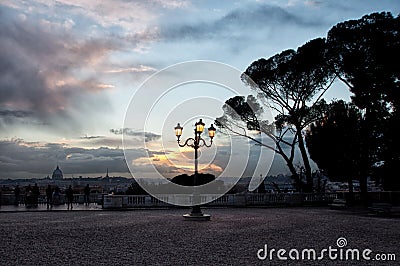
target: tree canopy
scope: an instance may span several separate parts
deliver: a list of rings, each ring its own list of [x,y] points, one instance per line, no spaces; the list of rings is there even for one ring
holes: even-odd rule
[[[360,111],[354,104],[346,103],[342,100],[332,102],[328,107],[327,111],[321,119],[310,126],[306,133],[306,143],[310,156],[317,164],[320,170],[329,177],[331,181],[349,182],[350,191],[352,191],[352,179],[358,179],[360,166],[360,151],[363,144],[359,137],[363,122],[363,117]]]
[[[400,17],[395,18],[390,12],[382,12],[364,16],[360,19],[356,20],[351,20],[339,23],[328,32],[327,42],[329,49],[330,59],[330,63],[336,73],[349,87],[354,94],[352,98],[354,103],[361,109],[387,108],[386,103],[391,103],[395,108],[399,109],[400,89],[400,68],[399,64],[400,60],[400,40],[399,36],[400,24]]]
[[[302,166],[305,170],[308,192],[312,187],[312,177],[308,152],[321,169],[325,171],[334,180],[349,180],[358,176],[362,190],[366,192],[367,177],[372,176],[387,184],[400,184],[389,177],[390,171],[394,171],[400,162],[399,139],[395,133],[400,120],[400,16],[396,17],[387,12],[365,15],[360,19],[338,23],[328,32],[327,39],[319,38],[312,40],[295,50],[286,50],[267,59],[262,58],[252,63],[242,75],[242,80],[255,91],[255,96],[237,96],[226,101],[223,109],[225,114],[216,121],[219,126],[239,135],[249,138],[261,145],[274,150],[284,159],[296,182],[301,185],[301,175],[293,162],[295,149],[299,148],[302,159]],[[337,78],[346,84],[352,93],[352,105],[339,100],[327,105],[322,96]],[[261,142],[247,134],[246,129],[262,132],[272,139],[275,147]],[[262,120],[262,112],[267,108],[272,108],[276,115],[273,121]],[[303,139],[306,131],[308,153]]]
[[[360,179],[362,191],[367,192],[367,177],[380,173],[382,178],[393,178],[392,175],[382,176],[383,171],[387,173],[393,170],[393,165],[400,163],[400,155],[394,143],[399,143],[394,133],[395,125],[400,123],[399,109],[400,105],[400,17],[393,17],[391,13],[383,12],[364,16],[360,19],[347,21],[338,24],[329,31],[327,41],[330,66],[342,81],[347,85],[353,94],[352,99],[353,103],[363,111],[365,121],[359,133],[359,137],[363,143],[360,152],[362,158],[360,168]]]
[[[224,116],[217,119],[217,125],[224,126],[232,132],[239,133],[232,128],[230,121],[243,121],[247,130],[257,130],[265,134],[275,142],[274,150],[283,157],[295,181],[302,187],[301,177],[294,163],[295,150],[299,148],[305,170],[307,186],[303,188],[307,191],[312,191],[312,177],[310,163],[303,138],[302,130],[320,116],[321,109],[324,105],[321,97],[332,84],[334,77],[326,62],[326,47],[324,39],[320,38],[307,43],[295,50],[287,50],[268,59],[261,59],[252,63],[242,75],[242,80],[256,92],[258,99],[250,95],[246,98],[238,96],[227,100],[224,106]],[[263,109],[259,101],[267,108],[271,108],[276,112],[275,122],[264,121],[261,116]],[[258,143],[269,148],[272,147],[264,143]],[[241,135],[252,138],[245,134]]]

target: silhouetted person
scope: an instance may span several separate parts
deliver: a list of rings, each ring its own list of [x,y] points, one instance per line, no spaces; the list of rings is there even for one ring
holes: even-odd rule
[[[52,201],[53,199],[53,205],[58,205],[60,202],[60,190],[58,186],[57,185],[54,189],[53,194]]]
[[[48,209],[53,206],[53,190],[50,185],[50,183],[46,189],[46,197],[47,209]]]
[[[15,202],[14,202],[17,207],[19,205],[20,191],[21,193],[20,188],[18,184],[14,189]]]
[[[67,207],[68,211],[71,205],[71,211],[73,207],[73,192],[71,184],[68,189],[65,192],[65,193],[67,200]]]
[[[90,201],[90,188],[88,183],[84,189],[84,201],[86,205],[89,205]]]
[[[33,202],[32,189],[31,185],[29,184],[25,189],[25,203],[26,207],[32,207]]]
[[[327,183],[327,180],[324,180],[323,183],[321,192],[325,192]]]
[[[40,193],[39,186],[38,188],[37,183],[35,183],[34,187],[32,189],[33,201],[34,201],[33,203],[36,208],[38,205],[38,200]]]
[[[274,182],[272,182],[272,184],[278,193],[281,193],[281,190],[278,185]]]
[[[2,195],[3,187],[5,186],[1,187],[0,188],[0,208],[2,205]]]
[[[257,190],[258,193],[263,194],[261,193],[266,193],[266,191],[264,181],[262,181],[258,187]]]

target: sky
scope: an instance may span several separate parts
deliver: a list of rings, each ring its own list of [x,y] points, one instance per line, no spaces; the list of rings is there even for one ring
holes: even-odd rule
[[[330,28],[339,22],[360,17],[373,12],[390,11],[395,15],[399,14],[400,6],[398,1],[355,0],[315,1],[311,0],[231,1],[189,1],[161,0],[135,1],[118,0],[108,1],[84,0],[37,0],[27,1],[3,0],[0,4],[0,116],[0,179],[40,177],[50,175],[58,163],[66,176],[104,176],[107,168],[112,176],[130,176],[122,148],[127,145],[131,158],[129,162],[136,173],[144,176],[154,164],[158,171],[170,176],[192,170],[193,152],[190,148],[166,147],[164,143],[176,143],[173,128],[176,124],[174,119],[164,120],[157,119],[157,114],[168,112],[176,105],[176,97],[166,96],[159,101],[153,112],[154,120],[148,131],[144,132],[143,124],[124,127],[125,114],[131,101],[144,82],[160,71],[172,65],[191,60],[210,60],[220,62],[242,71],[254,61],[260,58],[267,58],[286,49],[295,49],[313,38],[325,37]],[[229,153],[231,146],[244,141],[236,138],[227,138],[217,134],[214,148],[204,152],[201,168],[218,174],[227,163],[225,154]],[[191,95],[192,99],[197,99],[217,91],[222,92],[220,88],[214,89],[212,84],[187,84],[174,92]],[[344,86],[337,83],[326,94],[326,99],[341,98],[348,100],[350,95]],[[184,133],[205,111],[206,104],[188,104],[199,113],[186,119]],[[272,174],[287,173],[285,165],[277,157],[268,173]],[[149,97],[157,96],[150,87],[146,92]],[[206,128],[213,121],[212,117],[208,116]],[[171,134],[164,133],[170,128]]]

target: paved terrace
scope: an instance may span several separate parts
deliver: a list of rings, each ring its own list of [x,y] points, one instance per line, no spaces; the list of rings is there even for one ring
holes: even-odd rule
[[[181,209],[118,211],[107,211],[97,210],[93,211],[15,212],[0,212],[0,265],[195,265],[285,265],[289,262],[273,261],[258,261],[256,252],[266,244],[271,248],[298,249],[311,248],[321,250],[330,246],[337,249],[336,240],[340,237],[346,237],[348,248],[371,249],[375,253],[396,253],[397,263],[400,258],[400,226],[399,219],[378,217],[359,212],[332,210],[325,208],[210,208],[205,211],[213,216],[210,222],[200,222],[184,221],[182,216],[187,210]],[[301,264],[313,265],[377,265],[376,262],[332,261],[327,259],[322,262],[305,261]],[[380,265],[396,265],[396,262],[385,262]],[[290,264],[298,265],[299,261]]]

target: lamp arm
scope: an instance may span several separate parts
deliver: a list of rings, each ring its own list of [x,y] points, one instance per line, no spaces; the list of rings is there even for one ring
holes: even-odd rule
[[[180,144],[180,140],[177,141],[179,146],[182,147],[189,146],[193,148],[196,146],[193,144],[188,144],[189,141],[193,141],[195,144],[196,140],[193,138],[190,138],[186,139],[186,140],[184,144]]]
[[[199,147],[203,147],[203,146],[207,147],[211,147],[213,142],[212,138],[209,145],[207,145],[206,141],[202,138],[200,138],[199,141]],[[204,145],[200,145],[200,140],[203,144]]]

